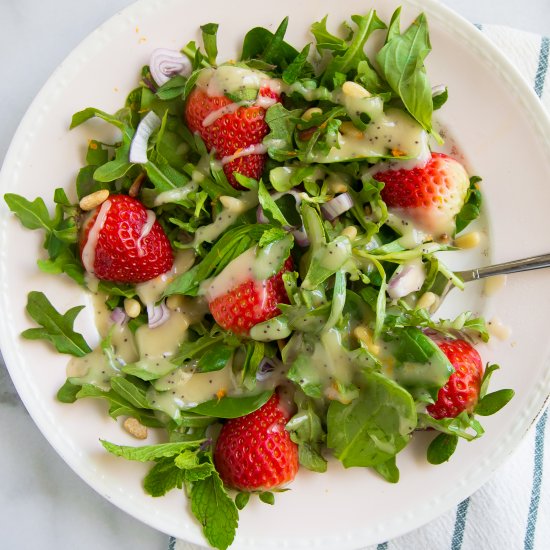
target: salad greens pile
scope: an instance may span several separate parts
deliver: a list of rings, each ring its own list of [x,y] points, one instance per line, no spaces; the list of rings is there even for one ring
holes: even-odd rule
[[[334,157],[340,131],[346,123],[364,131],[376,109],[406,112],[433,141],[441,143],[432,116],[447,100],[447,89],[433,91],[423,63],[430,50],[427,20],[422,14],[403,32],[398,9],[387,26],[372,9],[367,15],[353,15],[341,38],[327,30],[327,16],[310,27],[314,42],[298,50],[284,40],[287,18],[275,32],[256,27],[245,35],[237,66],[260,71],[284,84],[284,101],[270,106],[265,115],[270,131],[264,140],[269,159],[260,182],[237,174],[242,191],[229,185],[221,165],[184,123],[184,102],[203,70],[217,66],[217,24],[202,26],[203,46],[190,41],[182,50],[194,67],[190,77],[178,75],[157,87],[147,66],[142,69],[140,85],[128,95],[124,107],[112,115],[91,106],[73,116],[71,129],[96,116],[121,131],[118,143],[89,142],[85,165],[77,175],[75,189],[78,200],[100,189],[126,194],[137,184],[140,188],[139,199],[154,212],[175,250],[194,250],[195,266],[166,285],[160,301],[176,295],[200,301],[201,283],[220,274],[229,263],[255,245],[263,255],[279,251],[268,277],[277,273],[290,253],[297,270],[283,276],[290,303],[280,305],[281,315],[253,328],[249,339],[225,331],[207,314],[192,322],[174,354],[157,369],[143,357],[125,364],[119,360],[112,330],[102,339],[100,352],[104,358],[104,377],[69,377],[56,396],[65,404],[87,397],[105,400],[112,418],[133,417],[145,426],[167,430],[168,443],[133,448],[102,441],[107,451],[132,461],[155,462],[144,481],[145,491],[159,497],[174,488],[183,488],[211,546],[222,549],[232,544],[239,512],[250,496],[241,492],[234,499],[226,490],[213,464],[212,447],[221,421],[250,413],[266,403],[274,390],[269,380],[275,369],[293,387],[296,412],[286,427],[299,447],[300,466],[319,472],[327,470],[327,449],[347,467],[369,467],[392,483],[400,478],[395,456],[408,445],[415,430],[429,428],[439,432],[426,453],[432,465],[448,460],[460,437],[471,441],[484,433],[473,413],[437,420],[425,412],[453,371],[451,363],[433,340],[432,335],[486,342],[489,337],[484,320],[466,312],[451,320],[434,320],[428,308],[418,308],[418,299],[428,291],[436,293],[442,280],[461,287],[462,283],[438,258],[436,252],[454,250],[450,243],[428,237],[412,246],[395,225],[380,194],[383,184],[371,178],[371,165],[384,160],[407,160],[402,151],[389,149],[366,157],[344,151]],[[81,211],[62,189],[55,190],[53,216],[41,198],[30,201],[16,194],[5,195],[6,202],[26,228],[44,230],[46,258],[38,261],[39,268],[46,273],[64,273],[84,288],[91,286],[80,259],[78,244]],[[83,305],[60,314],[40,291],[29,293],[27,311],[39,327],[24,331],[24,338],[49,340],[59,352],[81,358],[93,352],[82,336],[74,331],[74,322]],[[187,408],[155,404],[155,398],[191,365],[194,373],[218,372],[231,365],[235,389]],[[397,300],[388,297],[388,283],[401,266],[416,259],[427,271],[421,289]],[[162,120],[148,141],[147,163],[131,163],[129,153],[139,122],[152,111]],[[96,280],[93,290],[104,294],[107,309],[122,308],[125,298],[140,299],[135,286]],[[476,414],[483,416],[497,411],[514,395],[510,389],[487,394],[488,379],[498,366],[486,368]],[[481,196],[473,177],[465,204],[455,221],[459,232],[480,214]],[[353,207],[330,221],[323,214],[323,206],[333,198],[339,181],[353,199]],[[372,93],[359,108],[350,108],[338,93],[345,82],[356,82]],[[374,33],[385,33],[385,41],[376,55],[368,58],[364,45]],[[229,97],[236,102],[255,102],[259,90],[245,87]],[[133,333],[148,323],[144,302],[141,314],[127,323]],[[229,198],[240,201],[239,215],[223,223]],[[261,493],[263,502],[273,503],[273,493]],[[266,223],[258,223],[257,206],[261,207]]]

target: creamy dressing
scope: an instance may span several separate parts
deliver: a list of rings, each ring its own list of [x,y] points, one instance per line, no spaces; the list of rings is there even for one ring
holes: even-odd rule
[[[350,116],[359,116],[362,114],[367,114],[371,120],[379,120],[383,113],[383,101],[379,96],[361,97],[357,97],[344,93],[341,88],[339,88],[333,92],[333,101],[343,106]]]
[[[142,227],[138,238],[136,244],[138,251],[138,256],[141,257],[146,253],[142,246],[143,241],[150,233],[156,220],[156,214],[151,210],[147,209],[146,212],[147,216],[145,224]]]
[[[176,252],[173,265],[171,270],[156,277],[149,281],[135,285],[136,293],[141,300],[146,306],[155,304],[162,296],[168,285],[173,281],[176,276],[186,272],[191,268],[195,260],[195,255],[193,249],[187,249]]]
[[[496,275],[486,279],[484,283],[483,292],[484,296],[492,296],[501,290],[506,286],[507,279],[507,275]]]
[[[247,89],[254,89],[259,90],[266,87],[279,94],[282,89],[282,81],[276,79],[272,79],[267,75],[260,71],[232,65],[222,65],[215,69],[208,68],[203,70],[197,80],[197,87],[205,90],[210,97],[217,97],[238,92]]]
[[[328,270],[334,271],[340,268],[351,256],[351,244],[349,238],[340,236],[318,249],[315,254],[316,258],[319,262],[320,266]]]
[[[487,328],[490,335],[495,337],[501,340],[506,340],[510,338],[511,334],[511,329],[507,325],[503,324],[501,320],[497,317],[493,317],[490,321],[487,322]]]
[[[87,240],[82,252],[82,262],[85,269],[89,274],[94,274],[95,253],[100,232],[105,224],[108,212],[111,206],[111,201],[107,200],[102,203],[102,204],[93,225],[89,231]]]
[[[197,191],[198,187],[198,182],[193,180],[183,187],[172,189],[162,192],[155,198],[154,202],[154,206],[159,206],[168,203],[180,201],[185,200],[189,194]],[[201,175],[203,180],[205,176],[199,173],[201,172],[196,172]]]
[[[112,377],[120,374],[120,370],[113,365],[107,358],[102,349],[98,347],[88,354],[82,357],[73,357],[70,361],[67,367],[67,376],[70,382],[76,385],[91,384],[99,388],[104,391],[110,390],[110,381]]]
[[[180,367],[164,377],[157,380],[147,393],[148,400],[154,408],[164,412],[174,419],[178,419],[180,415],[180,410],[192,407],[202,402],[220,397],[227,394],[234,394],[238,387],[233,375],[231,363],[219,371],[203,373],[195,373],[186,366]],[[157,388],[163,388],[161,392]]]
[[[242,149],[238,149],[235,153],[231,155],[225,156],[220,161],[222,166],[227,164],[239,158],[255,154],[259,155],[267,153],[267,146],[264,144],[255,144],[248,147]]]
[[[405,112],[395,109],[388,109],[387,113],[381,113],[378,118],[370,122],[362,133],[338,134],[338,141],[339,147],[333,147],[327,155],[315,155],[312,161],[322,163],[337,162],[356,159],[377,157],[392,155],[421,160],[429,157],[428,134],[416,121]]]
[[[240,198],[227,202],[227,204],[216,218],[213,223],[203,226],[198,228],[195,234],[193,245],[195,247],[204,242],[212,242],[216,239],[237,220],[238,216],[258,205],[258,198],[257,191],[251,190],[241,194]]]

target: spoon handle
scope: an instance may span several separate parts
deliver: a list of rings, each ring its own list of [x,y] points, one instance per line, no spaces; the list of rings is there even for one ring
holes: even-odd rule
[[[492,276],[507,274],[550,267],[550,254],[542,254],[544,255],[535,256],[523,259],[498,264],[470,270],[466,270],[458,273],[465,283],[466,282]]]

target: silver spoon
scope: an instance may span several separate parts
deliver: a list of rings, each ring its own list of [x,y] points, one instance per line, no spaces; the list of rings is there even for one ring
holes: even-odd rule
[[[479,268],[454,272],[464,283],[468,282],[494,276],[514,273],[544,268],[550,267],[550,253],[512,261]],[[438,303],[434,304],[430,309],[432,312],[436,310],[442,302],[444,298],[454,286],[443,274],[438,274],[432,286],[429,290],[439,297]]]

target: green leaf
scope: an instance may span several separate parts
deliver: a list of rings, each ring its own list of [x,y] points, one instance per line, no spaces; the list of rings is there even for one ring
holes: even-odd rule
[[[307,60],[308,58],[310,48],[310,44],[307,44],[302,50],[294,59],[290,65],[283,71],[282,75],[282,79],[285,83],[290,85],[297,81],[302,75],[303,78],[305,71],[307,74],[307,69],[309,64]]]
[[[88,146],[88,150],[86,156],[86,164],[91,165],[99,166],[106,163],[108,160],[108,149],[103,147],[103,143],[95,140],[90,140]]]
[[[260,179],[258,190],[258,198],[261,206],[263,210],[267,217],[279,223],[283,226],[288,226],[290,225],[277,205],[267,190],[261,179]]]
[[[321,21],[313,23],[310,30],[316,41],[316,46],[319,51],[326,50],[341,52],[347,48],[347,44],[345,40],[336,36],[328,31],[326,25],[328,17],[326,14],[325,16]]]
[[[235,348],[234,346],[225,345],[218,345],[209,350],[200,357],[197,365],[196,372],[201,373],[217,371],[223,369],[231,358],[234,352]]]
[[[262,248],[272,243],[279,241],[287,236],[287,232],[281,228],[277,227],[273,227],[267,231],[265,231],[260,239],[258,245]]]
[[[484,432],[483,428],[479,422],[465,411],[454,418],[447,418],[435,419],[427,414],[419,413],[418,418],[418,429],[433,428],[446,434],[461,437],[469,441],[479,438]]]
[[[202,36],[204,46],[208,61],[211,65],[215,65],[218,52],[217,45],[217,33],[219,25],[215,23],[210,23],[201,26]]]
[[[311,356],[302,353],[297,356],[287,374],[287,378],[299,386],[307,396],[317,399],[321,398],[323,394],[323,385],[322,385],[319,371],[317,367],[314,363]]]
[[[204,439],[199,440],[170,443],[164,443],[139,447],[125,446],[117,445],[104,440],[100,440],[103,446],[107,451],[116,456],[122,457],[129,460],[144,462],[165,458],[174,457],[188,449],[197,449],[204,440]]]
[[[68,380],[66,380],[62,387],[58,391],[56,395],[57,399],[61,402],[66,403],[74,403],[77,399],[77,395],[82,386],[73,384]]]
[[[266,503],[264,504],[274,505],[275,501],[275,497],[273,493],[268,491],[264,491],[259,494],[259,498],[261,502]]]
[[[269,134],[265,136],[263,143],[268,149],[269,156],[275,160],[283,162],[297,155],[295,149],[293,139],[293,135],[296,128],[296,119],[302,111],[296,110],[289,111],[280,103],[276,103],[267,110],[265,116],[265,121],[268,125],[270,130]]]
[[[143,484],[146,493],[154,497],[158,497],[163,496],[172,489],[177,488],[181,489],[185,480],[185,471],[177,467],[172,458],[161,458],[150,470],[144,479]]]
[[[33,291],[28,294],[26,310],[34,321],[39,324],[43,328],[34,328],[25,330],[22,334],[23,337],[29,339],[44,339],[50,341],[60,353],[64,353],[80,357],[84,356],[92,351],[84,339],[82,335],[73,330],[73,326],[77,315],[85,306],[77,306],[70,309],[65,314],[60,314],[52,305],[42,292]]]
[[[449,460],[453,453],[454,453],[458,443],[458,436],[442,433],[437,436],[430,444],[427,451],[427,459],[429,463],[436,465],[441,464]]]
[[[285,68],[294,60],[299,52],[292,46],[282,39],[281,32],[284,36],[284,31],[286,30],[287,18],[285,18],[277,30],[277,37],[270,31],[262,27],[256,27],[247,32],[244,38],[240,58],[242,60],[261,59],[270,64]]]
[[[168,296],[172,294],[196,295],[200,285],[204,280],[218,274],[235,258],[253,246],[257,244],[264,232],[272,228],[270,224],[253,224],[237,226],[224,232],[220,238],[201,262],[185,273],[175,278],[165,291],[163,296]]]
[[[499,365],[495,364],[488,364],[484,371],[481,384],[480,391],[479,399],[482,400],[487,393],[489,384],[493,374],[495,371],[500,369]]]
[[[334,400],[330,403],[327,415],[327,444],[345,467],[360,466],[374,466],[385,462],[393,457],[406,446],[417,423],[415,405],[411,395],[395,382],[376,372],[364,372],[366,384],[358,398],[346,405]]]
[[[432,96],[433,108],[434,111],[439,109],[447,102],[448,98],[448,90],[445,86],[444,90]]]
[[[391,483],[398,483],[400,475],[399,470],[396,465],[396,461],[395,456],[384,462],[373,466],[373,469],[379,473],[385,480]]]
[[[324,72],[320,82],[321,86],[333,87],[335,76],[339,73],[346,75],[353,70],[357,70],[358,63],[366,59],[364,51],[365,44],[370,35],[376,30],[386,28],[385,24],[377,17],[375,10],[371,10],[366,16],[353,15],[351,18],[357,27],[350,42],[345,49],[339,50],[330,62]]]
[[[482,204],[482,195],[478,187],[478,184],[481,180],[481,178],[473,176],[475,177],[470,178],[470,185],[465,198],[465,201],[460,211],[457,215],[455,220],[456,230],[457,234],[464,230],[471,222],[479,217]]]
[[[162,100],[170,100],[178,97],[184,94],[188,79],[180,75],[176,75],[169,80],[165,83],[157,90],[155,95]]]
[[[424,64],[424,60],[431,50],[427,21],[424,14],[420,14],[404,33],[392,32],[386,44],[379,52],[376,58],[382,73],[394,92],[400,97],[406,109],[419,123],[426,131],[432,132],[432,119],[433,105],[431,88]],[[399,18],[397,17],[394,24],[399,25]]]
[[[121,376],[116,376],[111,379],[111,384],[112,390],[122,397],[132,405],[138,408],[149,409],[151,406],[146,397],[146,392],[141,388],[127,379]]]
[[[24,227],[31,230],[40,229],[51,231],[60,223],[61,219],[60,212],[56,211],[55,217],[51,218],[47,208],[42,198],[37,198],[31,202],[25,198],[16,194],[8,193],[4,195],[4,199],[12,212],[17,216]]]
[[[251,493],[247,492],[238,492],[235,498],[235,504],[238,510],[241,510],[245,508],[249,501]]]
[[[255,411],[265,404],[273,394],[272,389],[255,395],[249,395],[242,397],[224,397],[220,399],[215,399],[207,401],[187,410],[187,411],[202,415],[218,418],[223,418],[227,419],[240,417]]]
[[[217,472],[213,472],[211,476],[206,479],[194,483],[191,492],[191,510],[203,528],[204,534],[210,545],[220,550],[226,550],[233,542],[238,523],[238,512],[235,504],[225,490]]]
[[[513,389],[502,389],[485,395],[478,403],[474,412],[481,416],[489,416],[496,413],[502,408],[514,397],[515,393]]]

